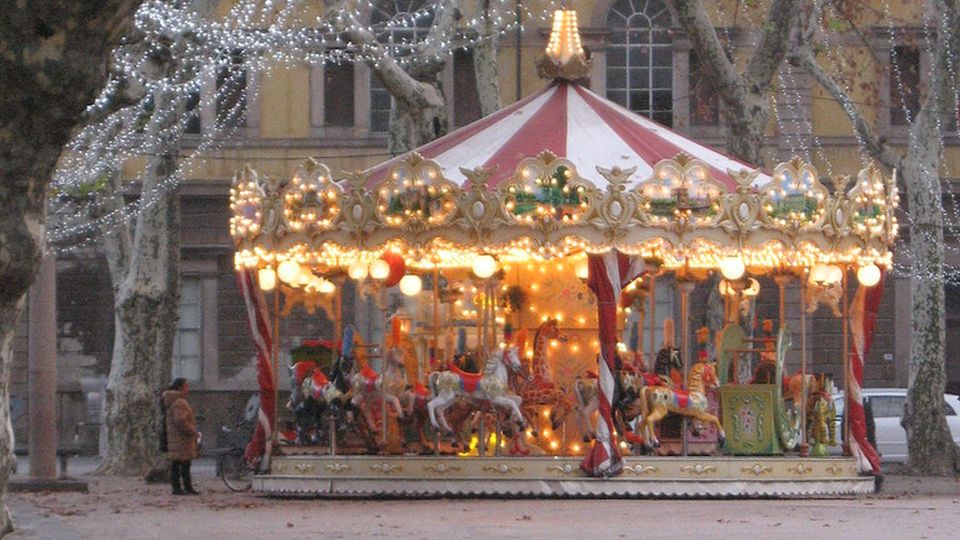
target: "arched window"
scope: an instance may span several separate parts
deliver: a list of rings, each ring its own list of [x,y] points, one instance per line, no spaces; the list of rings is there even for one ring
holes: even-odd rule
[[[607,26],[611,30],[606,59],[606,92],[609,99],[668,126],[672,126],[673,116],[673,70],[671,25],[672,21],[670,13],[663,0],[618,0],[611,8],[607,16]]]
[[[377,38],[385,47],[389,55],[395,58],[401,58],[415,53],[416,44],[427,36],[433,20],[433,10],[425,11],[426,0],[380,0],[371,14],[371,24],[377,31]],[[389,113],[391,106],[391,96],[375,74],[371,71],[370,88],[370,129],[374,132],[386,132],[389,125]]]

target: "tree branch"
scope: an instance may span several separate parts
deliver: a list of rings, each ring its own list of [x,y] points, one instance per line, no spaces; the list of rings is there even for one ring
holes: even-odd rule
[[[841,106],[859,136],[864,147],[877,161],[890,168],[901,168],[902,157],[894,151],[878,137],[849,94],[817,62],[812,52],[807,48],[803,48],[792,55],[790,60],[793,65],[807,70],[814,78]]]
[[[774,0],[768,12],[767,20],[762,29],[762,37],[747,65],[745,76],[749,84],[764,88],[769,87],[771,80],[786,56],[787,47],[798,10],[799,0]]]
[[[431,107],[436,105],[435,100],[442,101],[442,97],[436,88],[431,85],[420,82],[402,68],[397,61],[388,55],[373,34],[363,28],[356,19],[355,15],[349,9],[341,9],[333,19],[337,29],[343,33],[345,37],[363,51],[373,53],[378,59],[376,64],[371,65],[386,88],[394,98],[406,101],[413,107]]]
[[[700,0],[670,0],[675,14],[693,43],[693,48],[701,55],[700,63],[715,82],[717,91],[723,94],[738,94],[742,92],[742,80],[734,65],[728,57],[712,23]]]

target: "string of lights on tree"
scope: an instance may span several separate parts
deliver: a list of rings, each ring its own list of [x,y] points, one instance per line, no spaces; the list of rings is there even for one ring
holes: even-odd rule
[[[430,42],[429,33],[416,43],[392,35],[396,30],[413,27],[432,17],[440,2],[429,2],[413,12],[399,14],[381,25],[366,25],[358,29],[380,36],[390,34],[392,47],[356,48],[340,39],[333,24],[324,19],[298,20],[295,15],[301,6],[298,2],[282,2],[275,10],[246,1],[235,4],[228,16],[221,20],[202,19],[187,9],[164,2],[147,2],[137,11],[136,24],[148,46],[139,54],[131,54],[131,47],[120,47],[114,56],[114,67],[122,76],[112,78],[86,113],[91,117],[109,109],[123,89],[122,78],[146,88],[144,100],[83,129],[73,141],[52,183],[54,219],[47,236],[61,253],[86,247],[121,223],[128,222],[161,199],[168,190],[176,187],[203,158],[231,137],[246,114],[245,104],[257,98],[258,86],[247,84],[247,75],[296,65],[353,62],[377,63],[384,60],[383,54],[406,52],[392,58],[400,64],[425,60],[421,55],[408,54],[412,47],[441,51],[433,57],[443,58],[462,48],[466,49],[491,36],[459,32],[455,40],[440,43]],[[152,193],[141,193],[137,199],[115,210],[103,211],[100,197],[84,196],[102,182],[102,176],[121,167],[143,153],[142,123],[155,116],[178,115],[169,131],[158,133],[158,138],[181,139],[205,108],[216,108],[226,96],[242,93],[247,98],[236,103],[224,114],[218,113],[212,126],[203,126],[197,147],[179,164],[176,172],[163,179]],[[146,75],[155,56],[164,52],[159,44],[170,42],[170,36],[180,36],[184,44],[182,64],[203,66],[194,73],[179,72],[170,77],[155,79]],[[186,112],[174,105],[165,110],[153,109],[150,97],[163,91],[174,94],[173,104],[196,103]],[[501,35],[518,27],[516,20],[502,18],[498,11],[493,20]],[[203,81],[215,80],[224,69],[230,75],[219,83],[213,96],[203,96]],[[526,21],[545,21],[553,7],[548,5],[538,12],[524,7]],[[478,24],[479,19],[460,20],[460,26],[468,28]],[[235,51],[242,51],[242,67],[235,66]],[[373,2],[364,2],[360,8],[369,11],[375,7]],[[143,172],[126,183],[134,186]],[[271,20],[256,13],[275,13]],[[116,133],[118,123],[126,127]]]
[[[213,125],[203,127],[196,147],[180,163],[176,172],[163,180],[152,194],[146,194],[114,211],[103,212],[97,197],[65,204],[54,198],[55,219],[48,236],[62,253],[91,245],[104,233],[159,201],[167,190],[174,188],[198,165],[234,134],[246,112],[244,105],[257,98],[258,85],[247,85],[247,75],[295,65],[358,62],[377,64],[388,54],[401,65],[425,58],[396,52],[429,45],[441,58],[491,37],[468,31],[481,23],[479,16],[461,18],[455,38],[441,43],[429,42],[429,34],[403,32],[430,22],[441,2],[434,0],[382,22],[365,24],[353,29],[391,38],[391,47],[357,48],[344,41],[333,23],[321,16],[303,17],[300,2],[236,2],[226,18],[215,20],[202,19],[184,8],[160,1],[145,2],[136,15],[137,28],[151,45],[136,57],[119,51],[114,60],[115,70],[147,88],[147,96],[163,91],[173,92],[180,103],[196,99],[196,105],[186,114],[172,110],[149,110],[147,100],[85,128],[77,135],[53,181],[54,193],[81,193],[104,174],[143,154],[142,134],[130,126],[108,138],[118,117],[181,114],[165,136],[182,137],[204,108],[215,107],[226,97],[242,90],[248,98],[217,117]],[[151,58],[170,36],[187,36],[184,52],[204,67],[182,81],[183,72],[169,78],[151,79],[146,75]],[[815,151],[829,176],[833,169],[823,143],[804,114],[806,126],[795,131],[809,133],[810,145],[803,135],[785,141],[792,151],[805,155]],[[787,131],[779,107],[787,107],[794,122],[803,96],[795,89],[774,100],[773,114],[781,132]],[[114,77],[87,112],[92,115],[109,108],[121,89],[121,77]],[[960,229],[960,201],[951,189],[945,195],[945,231]],[[210,96],[202,93],[203,80],[215,80],[219,71],[231,68],[234,51],[242,51],[242,70],[234,70]],[[501,35],[519,28],[511,9],[494,9],[493,22]],[[897,274],[911,275],[909,241],[900,240],[895,270]],[[526,26],[546,21],[555,6],[545,4],[539,12],[521,4]],[[892,11],[885,0],[882,4],[891,50],[900,38]],[[923,14],[921,34],[926,41],[924,49],[930,51],[937,22],[934,15]],[[833,73],[843,73],[845,63],[838,55],[839,46],[825,46],[825,57]],[[838,45],[843,28],[823,23],[821,30],[825,44]],[[960,268],[945,267],[943,276],[935,271],[921,279],[942,279],[960,285]],[[908,95],[898,63],[891,62],[891,81],[902,95]],[[374,1],[353,2],[357,20],[378,7]],[[737,4],[746,21],[758,24],[755,11],[745,3]],[[781,88],[786,88],[784,76],[795,76],[788,65],[778,76]],[[899,100],[906,119],[913,120],[906,100]],[[951,254],[960,254],[960,246],[947,243],[944,249]],[[716,14],[725,20],[724,6],[716,4]],[[909,226],[913,221],[908,210],[902,218]],[[847,81],[841,76],[837,82],[850,91]],[[856,130],[852,130],[861,148],[864,144]],[[951,60],[951,76],[956,80],[956,67]],[[724,25],[727,40],[731,39],[730,29]],[[748,32],[756,47],[757,35]],[[127,183],[137,185],[137,176]]]

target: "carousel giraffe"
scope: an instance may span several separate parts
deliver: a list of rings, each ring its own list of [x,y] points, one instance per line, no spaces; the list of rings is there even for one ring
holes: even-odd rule
[[[528,419],[536,416],[540,407],[550,407],[549,417],[552,429],[556,431],[563,423],[567,415],[573,408],[573,400],[551,380],[547,359],[548,349],[551,340],[567,341],[567,336],[560,331],[557,319],[547,319],[535,332],[533,344],[532,377],[528,379],[514,378],[514,387],[522,399],[522,407],[524,415]],[[526,338],[526,332],[524,328],[518,332],[516,342],[521,349]]]

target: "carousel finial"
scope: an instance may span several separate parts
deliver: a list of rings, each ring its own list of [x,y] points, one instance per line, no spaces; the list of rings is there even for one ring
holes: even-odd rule
[[[582,46],[576,11],[564,8],[555,11],[552,29],[544,57],[537,63],[538,73],[543,79],[554,79],[576,80],[588,77],[591,65],[590,59]]]

